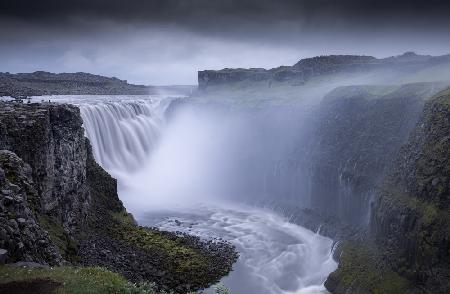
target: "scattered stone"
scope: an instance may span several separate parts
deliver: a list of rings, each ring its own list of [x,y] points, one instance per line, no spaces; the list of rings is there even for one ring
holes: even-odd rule
[[[16,230],[19,228],[16,220],[14,219],[10,219],[9,222],[10,227],[15,231]]]
[[[7,250],[3,249],[0,248],[0,264],[5,264],[7,262],[8,252]]]
[[[432,181],[432,185],[433,187],[437,185],[439,182],[439,178],[434,178]]]
[[[24,227],[26,224],[26,220],[23,218],[19,218],[17,219],[17,223],[18,223],[20,227]]]
[[[15,199],[10,196],[6,196],[2,199],[4,199],[4,205],[7,206],[14,204],[15,201],[13,200]]]
[[[3,169],[1,167],[0,170],[0,184],[4,183],[5,179],[5,173]]]

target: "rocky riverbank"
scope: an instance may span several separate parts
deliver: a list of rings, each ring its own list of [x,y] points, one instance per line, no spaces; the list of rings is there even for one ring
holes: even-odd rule
[[[8,263],[21,261],[36,262],[45,265],[77,265],[102,266],[123,275],[134,282],[145,281],[155,282],[160,289],[173,290],[180,293],[204,288],[216,282],[230,271],[237,255],[232,246],[223,242],[205,242],[191,236],[162,232],[156,229],[137,226],[132,217],[126,211],[117,195],[117,182],[94,161],[89,142],[84,136],[79,109],[73,106],[47,103],[37,104],[19,104],[2,102],[0,106],[0,205],[0,247],[7,252],[2,251],[2,259]]]

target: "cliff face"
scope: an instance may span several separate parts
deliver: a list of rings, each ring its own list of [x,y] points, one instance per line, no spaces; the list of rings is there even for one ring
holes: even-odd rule
[[[382,182],[376,193],[376,201],[372,208],[369,236],[363,243],[350,243],[344,245],[338,270],[328,277],[326,285],[332,293],[351,293],[355,291],[362,293],[448,293],[450,289],[450,223],[449,172],[450,144],[448,132],[450,125],[450,91],[446,90],[427,102],[421,117],[407,142],[395,157],[389,171],[389,175]]]
[[[0,148],[12,151],[31,166],[37,192],[39,196],[38,211],[53,218],[63,225],[64,230],[72,235],[85,228],[89,202],[89,194],[86,177],[86,168],[87,152],[83,128],[78,108],[71,106],[36,104],[31,105],[19,104],[13,105],[3,104],[0,110]]]
[[[376,244],[382,252],[383,258],[391,268],[415,283],[435,293],[448,293],[450,289],[450,186],[449,178],[450,172],[450,140],[449,136],[450,122],[450,90],[441,93],[428,103],[422,117],[408,143],[402,149],[393,169],[391,177],[384,183],[380,196],[375,206],[371,222],[371,230]]]
[[[312,208],[330,215],[334,215],[349,223],[360,225],[368,222],[369,205],[400,147],[404,144],[418,119],[423,107],[425,99],[433,95],[439,88],[432,84],[412,84],[399,87],[341,87],[328,94],[322,102],[317,115],[317,129],[313,132],[310,159],[310,188]]]
[[[55,265],[60,264],[63,260],[58,249],[52,242],[48,233],[39,225],[38,214],[32,209],[39,198],[32,179],[31,168],[12,152],[5,150],[0,150],[0,243],[0,247],[8,251],[8,259],[13,260],[22,260],[33,261],[41,263],[49,263]]]

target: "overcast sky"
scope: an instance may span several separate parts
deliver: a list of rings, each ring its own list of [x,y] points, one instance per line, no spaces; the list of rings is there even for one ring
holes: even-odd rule
[[[417,1],[309,0],[134,0],[1,0],[0,5],[0,71],[27,72],[42,70],[57,72],[72,72],[81,71],[117,77],[134,83],[160,85],[173,84],[197,84],[197,70],[231,67],[262,67],[269,68],[281,65],[292,65],[302,58],[326,54],[361,54],[382,57],[401,54],[406,51],[437,55],[450,53],[450,1],[439,0]]]

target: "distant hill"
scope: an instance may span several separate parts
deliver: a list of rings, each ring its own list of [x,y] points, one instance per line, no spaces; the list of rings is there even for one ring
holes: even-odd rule
[[[82,72],[74,73],[58,73],[58,74],[42,71],[37,71],[32,73],[20,73],[16,74],[4,73],[0,73],[0,96],[9,96],[13,97],[51,95],[109,95],[141,95],[154,94],[158,91],[155,87],[149,86],[129,84],[126,80],[121,80],[114,77],[106,77]]]
[[[450,55],[437,56],[423,55],[419,55],[412,52],[407,52],[404,54],[382,59],[378,59],[371,56],[345,55],[340,55],[320,56],[301,60],[293,66],[282,66],[271,69],[254,68],[246,69],[239,68],[235,69],[226,68],[221,70],[206,70],[198,72],[198,81],[200,90],[216,86],[232,84],[245,81],[248,82],[259,82],[278,83],[289,82],[293,86],[300,86],[315,78],[320,76],[342,74],[357,74],[378,71],[395,72],[401,75],[410,74],[423,71],[436,66],[450,65]]]

